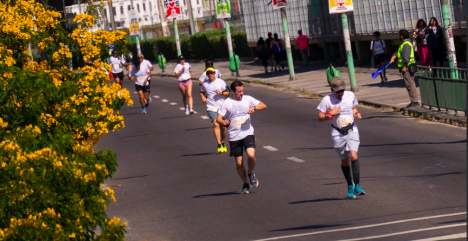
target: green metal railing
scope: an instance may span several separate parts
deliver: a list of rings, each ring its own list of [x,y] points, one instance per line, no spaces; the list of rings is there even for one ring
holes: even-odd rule
[[[451,109],[457,111],[466,111],[467,105],[467,69],[456,69],[440,67],[437,68],[433,67],[418,66],[417,76],[418,76],[421,99],[422,104],[438,110],[441,108]],[[456,79],[451,77],[456,75]]]

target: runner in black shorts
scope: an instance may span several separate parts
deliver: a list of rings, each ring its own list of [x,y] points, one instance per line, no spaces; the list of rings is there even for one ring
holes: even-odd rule
[[[247,177],[243,162],[243,151],[247,151],[248,161],[248,175],[251,187],[257,187],[259,183],[253,171],[256,163],[255,150],[255,144],[254,129],[251,124],[250,115],[257,110],[265,109],[266,105],[262,102],[250,96],[243,94],[243,84],[239,81],[235,80],[231,85],[231,89],[232,93],[231,97],[225,100],[218,112],[217,123],[227,126],[230,140],[230,156],[235,157],[237,172],[243,182],[243,186],[242,193],[249,193],[250,187],[247,181]],[[222,119],[226,116],[226,120]]]

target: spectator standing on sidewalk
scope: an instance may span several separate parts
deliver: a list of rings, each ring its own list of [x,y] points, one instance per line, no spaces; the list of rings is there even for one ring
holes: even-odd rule
[[[298,44],[299,46],[300,52],[303,60],[306,65],[309,64],[309,58],[308,51],[309,47],[308,42],[309,44],[309,40],[308,36],[302,34],[302,30],[298,30],[298,35],[299,35],[295,42],[297,46]]]
[[[402,43],[392,57],[390,62],[394,62],[397,57],[398,59],[398,66],[401,73],[403,77],[411,102],[406,108],[414,107],[419,107],[418,99],[418,95],[414,78],[414,72],[410,71],[412,65],[415,64],[414,52],[412,44],[410,39],[409,32],[405,29],[399,30],[400,40]]]
[[[283,70],[284,69],[284,65],[282,62],[284,58],[283,57],[284,44],[282,40],[278,38],[278,34],[276,33],[274,33],[274,38],[271,42],[271,44],[270,48],[273,49],[274,54],[275,66],[275,71],[278,71],[278,68],[281,73],[281,69],[282,68]],[[281,66],[281,68],[280,69],[280,64]]]
[[[385,43],[382,39],[381,41],[380,37],[381,33],[377,31],[373,33],[374,39],[371,43],[370,48],[374,57],[375,64],[377,69],[379,69],[384,66],[385,62],[385,54],[386,50]],[[384,69],[380,74],[381,79],[381,83],[383,83],[388,80],[386,76],[386,70]]]
[[[429,66],[431,62],[432,54],[432,53],[428,46],[426,36],[427,38],[427,32],[426,34],[427,27],[426,23],[423,19],[419,19],[416,24],[416,28],[413,33],[413,38],[416,42],[417,48],[417,52],[422,66]]]
[[[428,45],[432,53],[432,57],[433,67],[437,67],[437,62],[439,62],[441,68],[442,67],[444,66],[444,57],[445,59],[444,51],[444,36],[443,31],[435,17],[430,18],[429,26],[427,28],[426,32],[428,35],[428,40],[427,38]]]
[[[263,65],[265,69],[265,73],[268,73],[267,69],[268,65],[268,60],[269,56],[265,41],[264,41],[263,37],[260,37],[257,43],[257,55],[260,60],[261,60]]]
[[[265,42],[266,42],[266,45],[268,54],[268,58],[270,62],[271,70],[270,72],[273,72],[274,62],[274,53],[272,48],[271,47],[271,43],[274,39],[273,40],[272,34],[270,31],[268,34],[268,37]]]

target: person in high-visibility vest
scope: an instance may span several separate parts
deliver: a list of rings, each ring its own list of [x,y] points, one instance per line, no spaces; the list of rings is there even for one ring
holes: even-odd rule
[[[411,73],[409,66],[415,64],[414,51],[410,38],[409,32],[405,29],[399,30],[400,39],[402,43],[392,57],[390,62],[394,62],[397,57],[398,59],[398,65],[399,69],[402,74],[411,102],[406,108],[415,107],[419,107],[418,96],[416,85],[414,79],[414,73]]]

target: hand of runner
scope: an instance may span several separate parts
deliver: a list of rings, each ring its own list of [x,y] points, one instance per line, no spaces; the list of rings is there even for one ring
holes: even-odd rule
[[[359,119],[363,118],[362,117],[360,113],[358,112],[357,111],[354,115],[354,118]]]
[[[202,101],[203,104],[207,104],[208,102],[206,98],[203,98]]]
[[[341,107],[339,106],[334,106],[332,110],[331,109],[330,114],[334,116],[335,115],[337,115],[341,113]]]
[[[221,91],[217,90],[214,91],[219,95],[222,95],[223,93]]]
[[[225,126],[229,126],[230,125],[230,121],[228,120],[224,120],[223,123]]]
[[[253,106],[249,108],[247,112],[249,114],[251,114],[255,112],[255,106]]]

